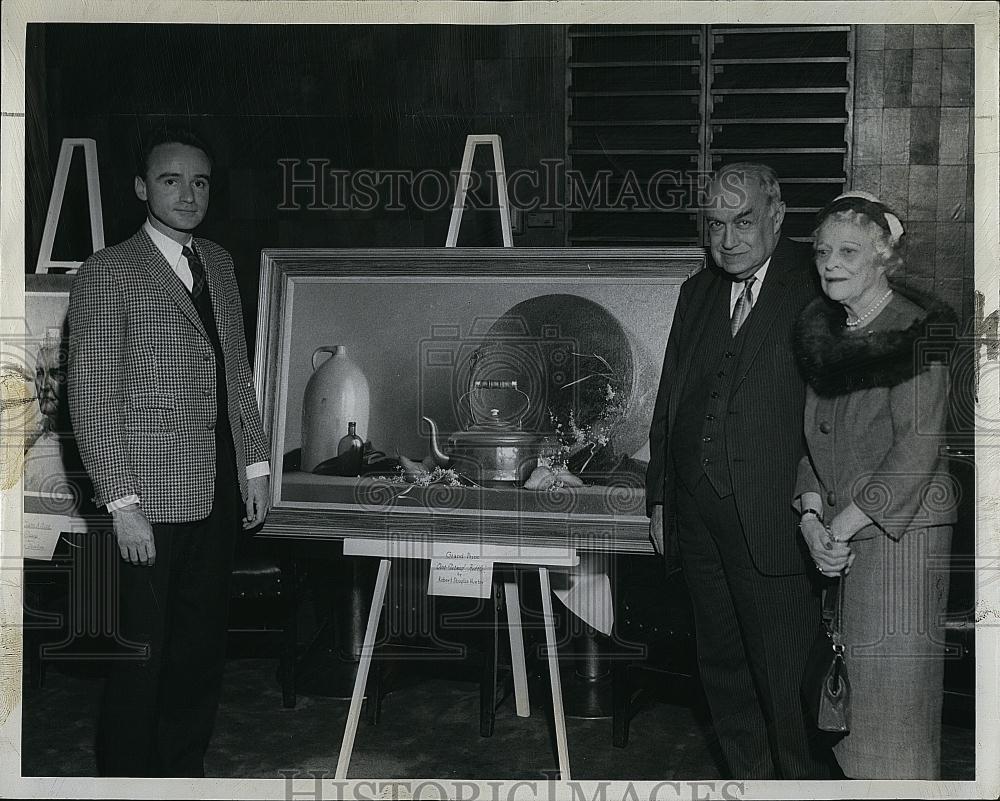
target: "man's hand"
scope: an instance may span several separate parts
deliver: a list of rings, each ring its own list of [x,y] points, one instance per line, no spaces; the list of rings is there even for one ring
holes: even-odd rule
[[[650,520],[649,535],[652,542],[657,553],[662,556],[664,552],[663,519],[663,508],[662,504],[657,504],[652,507]]]
[[[155,562],[156,552],[152,528],[140,505],[135,504],[112,511],[113,527],[122,557],[132,565],[152,566]]]
[[[262,524],[268,512],[270,502],[269,475],[247,479],[247,497],[245,507],[246,514],[243,519],[243,530],[252,529]]]

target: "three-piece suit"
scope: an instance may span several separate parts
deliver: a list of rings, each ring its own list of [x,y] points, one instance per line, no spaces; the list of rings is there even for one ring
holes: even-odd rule
[[[663,504],[665,551],[669,559],[678,555],[692,598],[697,636],[699,669],[721,749],[734,778],[807,778],[824,776],[823,763],[813,755],[801,710],[800,685],[805,658],[819,623],[819,601],[792,504],[798,463],[804,453],[803,414],[805,387],[793,354],[792,331],[797,314],[819,291],[810,248],[781,237],[767,264],[767,273],[749,315],[734,337],[730,327],[732,279],[713,267],[701,271],[683,283],[672,323],[650,435],[651,459],[647,475],[647,512]]]

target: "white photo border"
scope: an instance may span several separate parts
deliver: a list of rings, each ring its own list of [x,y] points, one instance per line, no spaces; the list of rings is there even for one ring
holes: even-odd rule
[[[302,23],[592,24],[634,22],[819,24],[835,18],[838,23],[975,24],[975,287],[985,302],[984,315],[997,315],[1000,302],[998,199],[1000,172],[997,143],[1000,61],[998,5],[990,0],[962,2],[596,2],[326,2],[319,0],[248,2],[241,0],[169,0],[142,4],[121,0],[5,0],[0,9],[2,20],[0,152],[3,158],[0,185],[0,338],[16,338],[24,335],[25,37],[28,22],[138,22],[227,24]],[[979,567],[977,609],[976,781],[972,782],[720,782],[608,783],[484,782],[409,779],[392,782],[285,780],[129,780],[20,778],[21,696],[21,589],[19,563],[7,559],[13,535],[18,535],[22,509],[20,493],[6,492],[0,496],[0,710],[0,794],[7,797],[154,798],[432,798],[440,795],[490,799],[735,797],[742,798],[996,798],[1000,793],[1000,679],[1000,582],[989,581],[1000,559],[1000,435],[982,425],[977,431],[977,563]],[[980,421],[1000,421],[1000,362],[993,360],[981,373],[977,409]],[[331,741],[331,769],[337,745]]]

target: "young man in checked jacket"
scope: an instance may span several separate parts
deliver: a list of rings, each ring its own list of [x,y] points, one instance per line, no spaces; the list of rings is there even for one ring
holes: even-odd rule
[[[239,528],[251,529],[264,521],[269,501],[268,453],[247,358],[240,298],[230,255],[215,243],[190,235],[207,213],[212,164],[207,147],[189,132],[164,132],[147,142],[134,181],[135,193],[147,206],[147,221],[135,235],[86,259],[74,281],[69,306],[69,399],[75,434],[98,502],[110,510],[121,559],[109,587],[118,594],[118,640],[142,646],[145,656],[112,663],[102,704],[98,738],[98,768],[103,776],[201,776],[221,690],[232,558]]]

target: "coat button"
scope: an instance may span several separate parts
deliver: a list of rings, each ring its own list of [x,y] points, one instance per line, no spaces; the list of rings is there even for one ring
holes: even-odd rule
[[[826,499],[829,506],[835,506],[836,502],[836,496],[833,491],[828,492]]]
[[[710,396],[711,398],[715,399],[719,397],[719,392],[717,391],[713,391]]]
[[[724,354],[724,358],[728,359],[733,357],[734,353],[732,351],[728,351]]]
[[[708,465],[711,463],[711,459],[709,458],[705,458],[702,460],[702,464],[704,465]]]
[[[724,378],[726,374],[725,373],[725,372],[720,370],[717,374],[717,377],[720,378]]]
[[[713,421],[715,420],[715,416],[711,414],[707,414],[704,418],[708,421]]]
[[[824,434],[829,434],[832,430],[831,424],[827,421],[822,421],[819,426],[819,430]]]
[[[708,443],[712,441],[712,437],[708,436],[706,436],[702,438],[703,442]]]
[[[215,429],[215,422],[208,424],[206,427],[208,431],[214,431]]]

